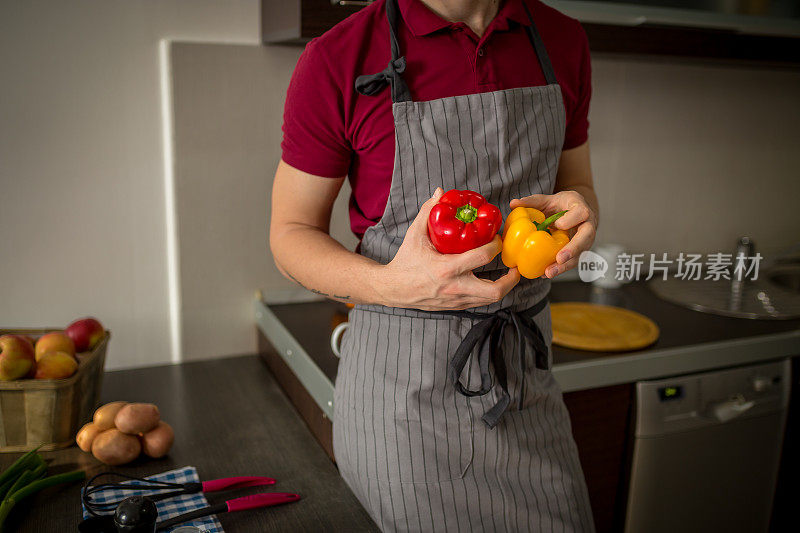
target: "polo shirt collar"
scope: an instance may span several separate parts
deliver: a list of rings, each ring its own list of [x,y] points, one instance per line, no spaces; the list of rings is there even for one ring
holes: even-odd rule
[[[455,24],[442,18],[432,11],[419,0],[397,0],[404,21],[414,36],[425,36]],[[531,25],[521,0],[504,0],[495,18],[490,24],[496,30],[508,30],[510,20],[522,25]]]

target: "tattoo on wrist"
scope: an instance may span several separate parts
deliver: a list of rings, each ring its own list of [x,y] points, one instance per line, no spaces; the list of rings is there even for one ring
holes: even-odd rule
[[[314,293],[325,297],[330,298],[345,300],[350,300],[352,296],[346,295],[338,295],[334,294],[332,295],[316,289],[308,287],[298,280],[295,276],[288,272],[287,273],[292,280],[302,287]]]

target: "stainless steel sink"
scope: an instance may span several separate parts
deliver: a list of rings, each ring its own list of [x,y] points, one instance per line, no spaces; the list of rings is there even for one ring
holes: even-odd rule
[[[742,318],[761,319],[788,319],[800,317],[800,255],[796,255],[800,247],[794,246],[789,253],[783,253],[778,260],[763,268],[755,280],[751,279],[745,275],[745,279],[717,280],[686,280],[678,278],[656,279],[650,281],[649,286],[656,295],[664,299],[696,310],[713,314]],[[755,253],[755,244],[751,238],[745,236],[740,238],[737,243],[736,251],[733,255],[734,263],[739,267],[745,267],[739,272],[749,273]]]
[[[684,280],[678,278],[654,279],[649,282],[649,286],[656,295],[664,299],[695,310],[725,316],[755,319],[790,319],[800,317],[800,263],[783,263],[772,266],[759,275],[758,279],[741,281]]]
[[[781,288],[800,295],[800,264],[782,264],[771,268],[766,274],[766,279],[771,283]]]

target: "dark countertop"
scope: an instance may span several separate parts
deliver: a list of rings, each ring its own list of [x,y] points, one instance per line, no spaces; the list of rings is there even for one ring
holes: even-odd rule
[[[670,349],[800,330],[800,320],[756,320],[717,316],[692,310],[660,299],[642,282],[636,282],[625,285],[619,289],[608,290],[596,289],[592,285],[578,281],[553,282],[550,295],[551,302],[581,301],[613,305],[633,310],[651,318],[660,327],[660,337],[654,344],[645,349],[625,353],[625,355],[644,355]],[[331,331],[336,324],[345,320],[348,310],[344,304],[325,300],[305,303],[269,305],[270,309],[331,381],[335,381],[338,362],[329,345],[329,335],[309,335],[308,332]],[[554,369],[562,365],[596,360],[602,356],[621,355],[569,349],[553,345],[553,361]],[[800,355],[800,342],[797,351]]]
[[[266,491],[299,493],[303,498],[299,502],[283,506],[218,515],[223,527],[229,532],[342,531],[377,531],[376,527],[339,475],[335,468],[287,399],[264,364],[256,355],[105,373],[101,402],[120,400],[150,402],[158,405],[164,420],[174,426],[176,442],[168,457],[159,460],[141,459],[113,470],[140,477],[189,465],[197,467],[202,480],[241,475],[266,475],[279,481]],[[75,531],[81,515],[79,484],[48,489],[16,505],[7,522],[7,531],[36,532]],[[63,450],[41,453],[50,463],[50,473],[84,467],[91,476],[105,468],[90,455],[73,446]],[[265,490],[254,487],[206,496],[212,503]],[[0,453],[0,468],[6,468],[22,454]]]

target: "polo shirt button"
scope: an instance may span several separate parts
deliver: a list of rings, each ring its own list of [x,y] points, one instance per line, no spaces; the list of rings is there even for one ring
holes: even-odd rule
[[[478,56],[483,57],[485,53],[483,48],[479,48],[478,51]]]

